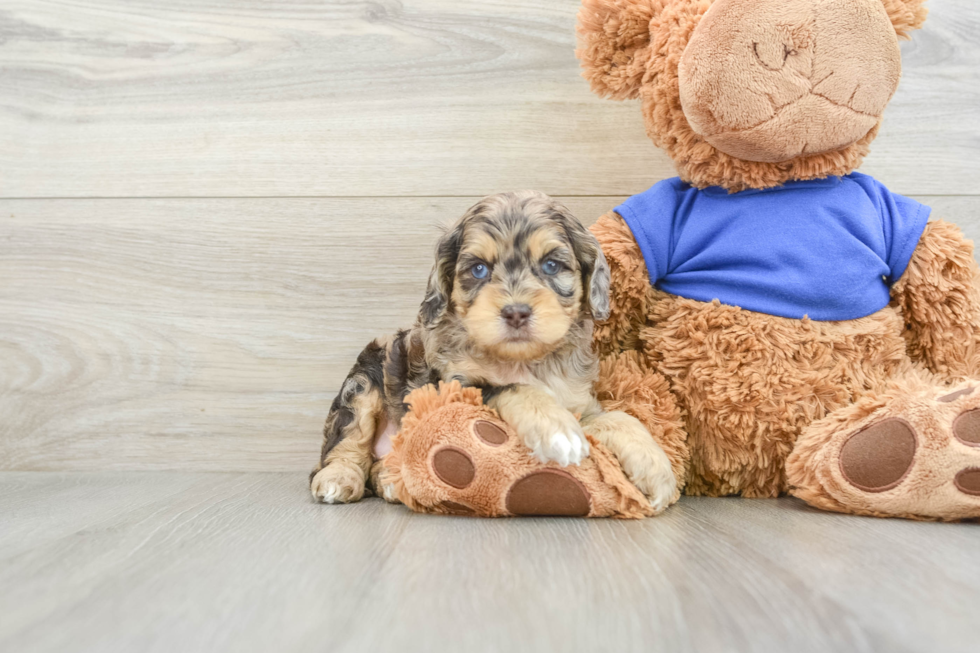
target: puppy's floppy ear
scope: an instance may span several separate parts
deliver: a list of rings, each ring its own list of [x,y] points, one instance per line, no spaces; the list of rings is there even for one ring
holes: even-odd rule
[[[562,227],[568,237],[581,270],[584,292],[583,303],[593,318],[599,322],[609,318],[610,308],[610,269],[597,239],[583,224],[562,205],[556,202],[553,206],[555,218]]]
[[[578,16],[577,30],[579,38],[579,46],[576,52],[583,69],[583,75],[590,83],[593,93],[616,100],[634,99],[638,97],[643,76],[650,53],[650,24],[653,18],[662,11],[664,0],[583,0]]]
[[[926,0],[882,0],[884,6],[899,38],[906,39],[910,38],[909,32],[921,28],[929,10],[923,6]]]
[[[420,309],[420,318],[423,325],[430,326],[434,324],[446,313],[452,293],[455,276],[455,269],[460,249],[462,244],[465,220],[461,220],[441,237],[436,246],[435,257],[435,262],[430,274],[425,296]]]
[[[589,303],[589,308],[594,320],[601,322],[609,318],[610,312],[610,270],[606,259],[595,237],[586,229],[586,233],[594,240],[597,254],[594,267],[588,281]]]

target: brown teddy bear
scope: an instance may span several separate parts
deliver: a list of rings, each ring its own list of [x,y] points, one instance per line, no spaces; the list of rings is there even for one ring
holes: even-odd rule
[[[595,93],[614,99],[641,98],[647,133],[675,161],[680,178],[663,181],[599,219],[593,228],[612,269],[612,317],[596,329],[595,342],[605,360],[599,398],[641,418],[674,461],[688,495],[772,497],[788,492],[821,509],[860,514],[946,520],[980,517],[980,390],[980,314],[980,296],[972,245],[952,223],[929,219],[929,209],[854,171],[867,153],[902,71],[898,41],[925,21],[924,0],[584,0],[579,17],[580,61]],[[656,403],[636,399],[655,387],[663,390]],[[637,371],[628,380],[619,372],[625,363]]]
[[[929,219],[929,209],[854,171],[867,153],[901,74],[898,40],[925,20],[924,0],[585,0],[579,16],[580,58],[593,90],[606,98],[641,99],[648,135],[672,157],[681,176],[661,182],[600,218],[593,228],[612,270],[611,316],[595,330],[594,341],[603,359],[596,391],[606,410],[625,410],[642,421],[667,453],[683,490],[691,495],[773,497],[789,492],[822,509],[868,515],[948,520],[980,517],[980,295],[972,245],[953,224]],[[477,423],[507,429],[475,399],[456,388],[418,395],[389,462],[388,488],[414,510],[437,512],[471,511],[480,515],[547,514],[636,517],[649,513],[601,448],[580,468],[546,469],[506,436],[507,446],[496,448],[478,436]],[[462,488],[443,479],[435,457],[449,448],[468,474]]]

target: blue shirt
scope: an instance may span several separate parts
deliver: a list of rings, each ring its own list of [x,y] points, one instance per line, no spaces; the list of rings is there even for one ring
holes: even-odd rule
[[[890,303],[890,286],[902,276],[928,220],[931,209],[913,200],[893,193],[868,175],[853,173],[847,176],[796,182],[768,190],[748,190],[732,194],[717,186],[700,190],[676,178],[664,180],[643,193],[630,198],[614,210],[627,222],[644,256],[652,284],[667,293],[707,302],[717,299],[722,303],[776,316],[826,321],[855,319],[875,313]]]

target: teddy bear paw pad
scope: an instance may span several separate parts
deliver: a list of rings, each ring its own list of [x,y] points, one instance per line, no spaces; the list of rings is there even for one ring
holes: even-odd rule
[[[980,446],[980,409],[974,409],[961,414],[953,421],[953,435],[961,442],[969,446]]]
[[[904,395],[897,395],[868,421],[854,423],[854,430],[840,429],[840,437],[828,441],[834,452],[828,460],[833,465],[822,478],[827,480],[824,486],[835,502],[836,507],[859,513],[945,520],[971,519],[980,517],[980,394],[975,383],[970,387],[936,392],[929,397],[914,391]]]
[[[917,439],[913,429],[906,421],[896,418],[889,418],[858,431],[845,442],[840,452],[840,464],[841,472],[846,480],[855,487],[866,492],[884,492],[897,486],[906,477],[914,462],[917,445]]]
[[[957,475],[954,482],[957,489],[965,494],[976,496],[980,496],[980,468],[974,468],[961,471]]]
[[[507,442],[508,436],[505,430],[498,425],[486,420],[477,420],[474,424],[473,429],[476,436],[486,444],[493,446],[500,446]]]
[[[585,516],[589,514],[591,507],[590,495],[582,483],[567,473],[560,470],[548,468],[533,472],[516,481],[507,494],[506,503],[507,510],[514,515],[525,516]]]
[[[464,489],[472,483],[476,473],[475,466],[469,454],[459,448],[446,446],[436,451],[432,459],[432,467],[436,476],[446,484],[458,489]]]

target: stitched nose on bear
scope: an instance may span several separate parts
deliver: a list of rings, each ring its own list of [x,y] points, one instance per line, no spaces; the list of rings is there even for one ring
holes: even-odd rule
[[[682,106],[692,129],[718,150],[747,161],[780,162],[807,155],[837,150],[857,142],[877,126],[885,107],[896,90],[902,70],[897,35],[880,0],[716,0],[702,17],[682,56],[678,71]]]

